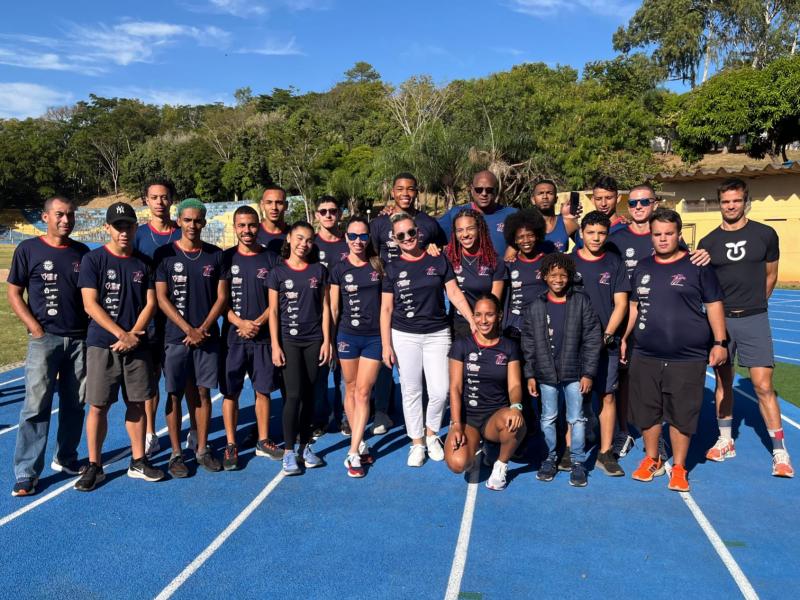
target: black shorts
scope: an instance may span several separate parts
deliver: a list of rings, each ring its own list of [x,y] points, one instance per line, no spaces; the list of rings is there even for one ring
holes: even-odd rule
[[[467,411],[465,420],[466,424],[473,427],[478,430],[482,438],[485,438],[485,427],[491,419],[498,411],[509,406],[505,405],[489,409],[478,411]]]
[[[641,356],[635,353],[632,358],[628,374],[629,384],[629,420],[640,429],[648,429],[665,421],[685,435],[691,435],[695,433],[702,404],[705,385],[705,373],[707,365],[706,361],[669,361],[662,359]]]
[[[259,344],[248,342],[231,344],[225,353],[225,361],[224,376],[220,378],[220,390],[225,397],[238,397],[243,388],[245,375],[249,376],[254,390],[259,393],[269,395],[274,388],[273,377],[274,369],[269,345],[265,343]]]
[[[119,353],[106,348],[88,346],[86,357],[86,402],[92,406],[102,407],[115,403],[123,385],[127,402],[137,403],[147,401],[155,395],[156,389],[154,373],[147,348],[139,347],[127,353]]]

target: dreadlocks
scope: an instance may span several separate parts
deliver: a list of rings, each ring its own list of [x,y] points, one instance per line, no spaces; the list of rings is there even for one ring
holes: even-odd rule
[[[450,239],[445,249],[446,256],[455,270],[460,267],[461,263],[463,248],[456,236],[456,222],[461,218],[470,218],[474,219],[477,227],[478,253],[478,264],[481,266],[487,266],[494,271],[497,264],[498,257],[491,240],[485,220],[483,215],[471,208],[466,208],[459,210],[454,219]]]

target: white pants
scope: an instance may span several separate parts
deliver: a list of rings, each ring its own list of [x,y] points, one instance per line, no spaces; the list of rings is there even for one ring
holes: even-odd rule
[[[428,393],[428,404],[424,425],[436,433],[440,429],[449,390],[449,366],[448,355],[451,343],[450,330],[448,328],[428,334],[417,334],[407,333],[392,329],[392,344],[397,360],[401,388],[404,417],[408,436],[413,439],[423,438],[425,434],[423,423],[423,374]]]

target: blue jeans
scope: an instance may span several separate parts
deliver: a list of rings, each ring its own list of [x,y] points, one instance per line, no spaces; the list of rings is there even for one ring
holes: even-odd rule
[[[17,480],[39,477],[44,468],[44,459],[49,431],[53,397],[57,385],[59,401],[57,442],[54,454],[58,461],[64,464],[77,460],[77,448],[80,442],[84,418],[85,376],[85,361],[86,347],[85,340],[46,334],[40,338],[30,338],[25,365],[26,394],[20,417],[14,457],[14,472]]]
[[[572,426],[570,454],[572,463],[582,463],[586,460],[585,448],[585,419],[582,408],[584,398],[580,392],[580,381],[561,383],[554,386],[539,383],[542,406],[542,412],[540,421],[548,451],[548,458],[553,461],[557,460],[556,451],[557,437],[555,423],[558,415],[559,405],[559,392],[563,390],[566,407],[566,420]]]

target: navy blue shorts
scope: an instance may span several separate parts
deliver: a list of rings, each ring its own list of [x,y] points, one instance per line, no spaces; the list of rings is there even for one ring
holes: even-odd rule
[[[620,356],[618,351],[608,351],[604,349],[601,352],[596,375],[592,388],[594,392],[601,396],[616,392],[619,386],[619,360]]]
[[[217,342],[207,342],[196,348],[180,344],[167,344],[165,348],[164,374],[167,393],[183,394],[188,380],[193,379],[198,387],[210,388],[218,388],[219,346]]]
[[[354,335],[339,331],[337,338],[337,353],[339,358],[344,360],[355,359],[362,357],[379,361],[382,360],[382,344],[380,335],[368,336]]]
[[[274,388],[274,369],[269,344],[263,343],[259,344],[247,343],[235,343],[228,346],[225,362],[225,375],[220,380],[220,390],[225,397],[237,397],[243,389],[245,375],[249,376],[254,389],[258,393],[269,395]]]

